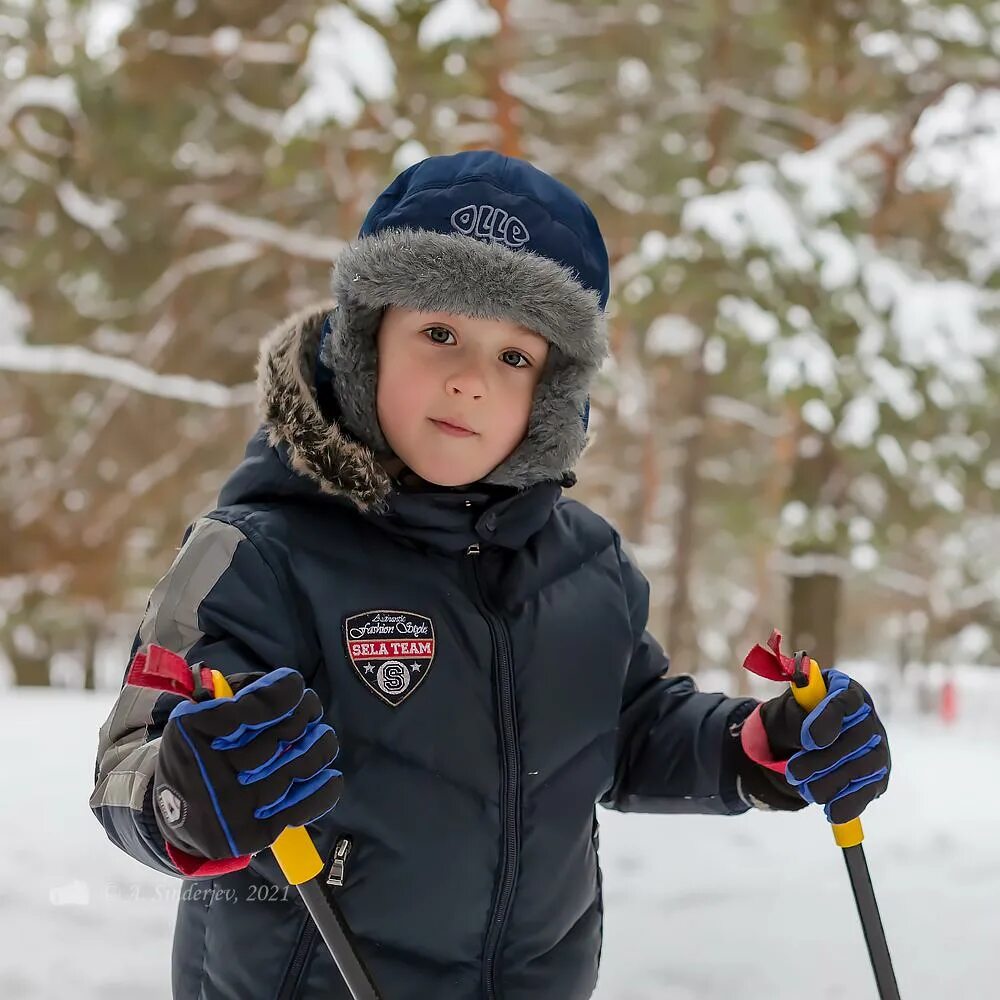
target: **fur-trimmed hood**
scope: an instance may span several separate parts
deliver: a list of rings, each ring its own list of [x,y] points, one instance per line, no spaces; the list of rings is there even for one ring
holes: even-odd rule
[[[308,307],[286,319],[262,340],[258,363],[258,409],[272,447],[285,446],[292,469],[315,483],[324,494],[347,497],[362,511],[376,510],[383,505],[392,489],[392,481],[370,447],[360,442],[321,410],[316,393],[315,366],[323,326],[334,305],[331,300]]]

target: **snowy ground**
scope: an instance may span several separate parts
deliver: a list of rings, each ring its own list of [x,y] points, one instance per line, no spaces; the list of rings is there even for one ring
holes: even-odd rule
[[[740,818],[623,816],[602,811],[602,850],[606,895],[606,942],[599,1000],[863,1000],[876,996],[842,861],[818,809],[790,816],[751,814]],[[111,704],[111,693],[0,691],[0,792],[3,838],[0,864],[0,998],[156,999],[169,997],[169,952],[178,881],[159,876],[126,857],[109,843],[87,807],[98,729]],[[933,721],[890,722],[894,762],[893,789],[866,813],[866,848],[904,1000],[993,997],[1000,981],[1000,811],[996,793],[1000,762],[1000,731],[993,713],[971,713],[957,730]]]

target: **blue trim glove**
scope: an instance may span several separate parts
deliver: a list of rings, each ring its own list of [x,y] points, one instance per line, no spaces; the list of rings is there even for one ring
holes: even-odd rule
[[[322,816],[336,805],[342,788],[342,773],[331,766],[340,749],[334,730],[323,722],[323,705],[298,671],[282,666],[239,688],[234,697],[179,703],[170,714],[162,736],[157,760],[153,798],[157,823],[166,840],[185,851],[211,860],[251,855],[268,847],[287,826],[301,826]]]
[[[761,706],[761,717],[770,747],[778,759],[788,757],[784,778],[806,802],[822,804],[829,822],[839,824],[855,818],[887,788],[891,764],[887,735],[866,688],[840,671],[833,669],[823,672],[828,694],[813,711],[808,713],[798,705],[789,689]]]

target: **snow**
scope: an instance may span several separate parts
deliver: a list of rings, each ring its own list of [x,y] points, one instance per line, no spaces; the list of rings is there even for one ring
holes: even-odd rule
[[[802,207],[811,218],[821,220],[851,208],[863,207],[870,202],[858,180],[851,161],[869,146],[887,138],[891,134],[892,123],[886,116],[873,114],[857,114],[848,117],[842,126],[828,138],[807,152],[786,153],[779,161],[779,172],[801,189]]]
[[[122,31],[131,24],[135,16],[136,0],[93,0],[81,16],[85,27],[85,48],[88,58],[96,60],[113,53],[117,47],[119,37]]]
[[[244,240],[277,248],[292,256],[327,262],[335,260],[345,246],[343,240],[301,230],[293,230],[268,220],[239,214],[212,203],[202,202],[191,207],[184,215],[184,223],[190,226],[208,228],[222,233],[236,240]]]
[[[78,374],[118,383],[142,393],[220,408],[251,405],[255,397],[255,386],[251,383],[229,387],[211,381],[192,378],[188,376],[160,374],[127,359],[109,357],[75,346],[38,346],[4,342],[0,339],[0,370],[53,374]]]
[[[600,810],[607,935],[597,1000],[858,1000],[876,995],[844,867],[820,810],[788,815],[751,813],[740,818],[622,815]],[[5,946],[0,952],[0,995],[9,1000],[64,996],[67,982],[78,1000],[168,999],[171,939],[177,897],[185,883],[150,871],[111,845],[88,809],[98,732],[115,694],[54,689],[0,691],[0,756],[11,764],[0,770],[5,850],[0,853],[0,926]],[[996,843],[1000,804],[990,789],[1000,768],[1000,744],[995,721],[1000,708],[1000,670],[938,668],[925,671],[935,685],[950,671],[959,683],[960,726],[913,717],[904,688],[888,721],[894,760],[892,787],[865,815],[866,851],[903,998],[907,1000],[940,1000],[941,996],[993,996],[1000,969],[995,940],[1000,879]],[[847,667],[878,691],[870,664]]]
[[[46,77],[34,76],[23,79],[11,88],[0,106],[0,123],[8,122],[22,109],[28,107],[46,107],[57,111],[71,118],[79,114],[80,108],[74,80],[68,75],[56,77]]]
[[[983,322],[982,313],[987,303],[985,293],[970,283],[957,280],[935,280],[912,276],[896,262],[884,257],[865,262],[862,273],[869,299],[874,307],[890,314],[891,330],[900,346],[901,360],[913,368],[934,368],[941,377],[966,387],[976,386],[984,380],[981,359],[990,359],[1000,348],[1000,332],[996,325]]]
[[[704,338],[701,329],[685,316],[674,314],[665,314],[655,318],[648,327],[644,344],[647,353],[652,356],[671,355],[679,356],[689,354],[701,344]]]
[[[0,352],[9,346],[22,344],[31,322],[31,311],[11,293],[9,289],[0,284]]]
[[[490,5],[479,0],[439,0],[430,10],[421,22],[418,34],[418,45],[426,51],[454,40],[468,40],[495,35],[500,26],[500,17]]]
[[[836,434],[837,443],[858,448],[866,448],[870,446],[879,425],[879,415],[878,404],[869,396],[860,395],[847,401],[844,407],[841,422]]]
[[[693,197],[686,202],[681,217],[682,228],[689,232],[706,234],[733,258],[740,256],[749,246],[759,247],[772,253],[781,265],[793,271],[808,271],[814,266],[814,259],[804,243],[801,228],[787,200],[775,190],[773,168],[760,162],[741,167],[742,185],[734,190]]]
[[[836,384],[837,359],[828,342],[815,328],[800,331],[783,339],[772,341],[768,346],[768,353],[764,366],[769,392],[776,397],[803,386],[810,386],[820,389],[833,390]]]
[[[426,147],[419,141],[412,139],[403,142],[393,155],[393,169],[400,172],[421,161],[430,155]]]
[[[1000,93],[994,90],[977,91],[968,84],[960,83],[949,87],[939,101],[924,111],[913,132],[913,151],[902,172],[905,183],[921,190],[950,189],[953,201],[945,219],[953,232],[973,241],[974,247],[968,251],[973,278],[983,280],[1000,264],[1000,239],[997,235],[1000,216],[1000,193],[994,181],[1000,171]]]
[[[306,81],[305,92],[283,115],[282,132],[285,141],[289,141],[297,135],[332,120],[348,128],[357,122],[365,103],[389,99],[395,91],[395,65],[382,35],[340,3],[321,9],[316,16],[316,29],[311,39],[302,70]]]
[[[125,244],[125,239],[113,223],[126,212],[123,203],[114,199],[96,199],[82,191],[70,180],[61,180],[56,186],[55,191],[60,204],[64,210],[75,222],[97,234],[110,250],[121,250]]]
[[[752,299],[730,295],[725,295],[718,302],[718,313],[720,320],[727,322],[744,334],[751,343],[758,344],[768,343],[780,334],[780,325],[777,318],[772,311],[765,310]]]

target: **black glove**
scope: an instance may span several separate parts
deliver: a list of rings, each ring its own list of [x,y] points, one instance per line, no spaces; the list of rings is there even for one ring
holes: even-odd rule
[[[822,671],[829,693],[811,713],[798,706],[790,689],[760,706],[742,727],[742,746],[746,754],[738,769],[745,792],[774,809],[795,809],[814,802],[823,804],[829,822],[840,824],[855,818],[887,788],[891,764],[887,735],[867,691],[856,681],[837,670]],[[759,733],[754,734],[755,727],[762,727],[771,754],[768,760],[760,751]]]
[[[241,677],[243,684],[232,698],[182,702],[173,709],[162,734],[155,775],[153,800],[157,823],[165,839],[182,850],[211,860],[251,855],[268,847],[287,826],[301,826],[322,816],[336,805],[342,789],[342,773],[330,766],[340,750],[334,730],[322,722],[323,712],[320,700],[298,671],[283,666],[268,673]]]

